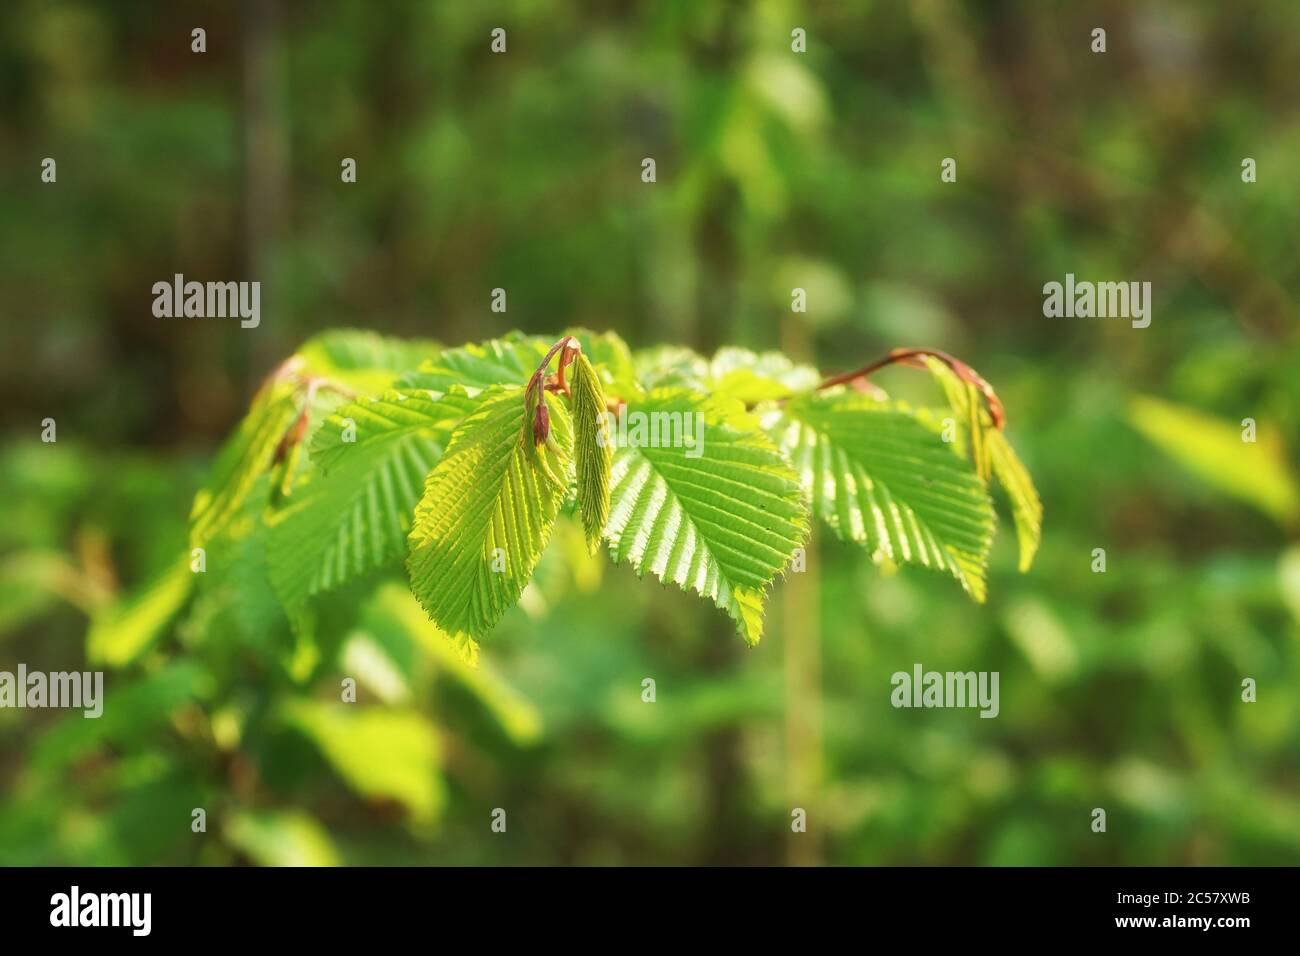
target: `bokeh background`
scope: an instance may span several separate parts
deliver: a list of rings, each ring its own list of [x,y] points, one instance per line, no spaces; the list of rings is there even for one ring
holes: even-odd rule
[[[751,652],[705,602],[554,544],[534,590],[485,643],[479,672],[458,666],[390,594],[338,611],[349,627],[317,680],[298,682],[280,661],[295,639],[252,582],[186,608],[105,679],[111,698],[99,722],[61,711],[0,711],[0,864],[454,863],[459,864],[1293,864],[1300,861],[1300,545],[1297,213],[1300,209],[1300,5],[1284,0],[1131,3],[491,0],[480,2],[8,2],[0,19],[0,397],[5,421],[0,466],[0,668],[86,669],[88,636],[183,550],[191,496],[262,376],[314,332],[339,325],[459,344],[512,330],[614,329],[632,343],[778,348],[830,371],[864,363],[894,346],[931,345],[963,357],[996,385],[1047,508],[1038,563],[1022,577],[1005,514],[985,606],[973,606],[950,579],[915,569],[885,575],[857,551],[816,533],[807,570],[777,586],[763,643]],[[1000,671],[1001,715],[892,709],[889,676],[919,660],[929,669]],[[262,324],[153,318],[151,285],[174,275],[262,281]],[[1070,272],[1091,280],[1151,280],[1153,323],[1043,317],[1041,286]],[[366,722],[336,721],[338,673],[360,671]],[[934,400],[923,375],[895,368],[879,378],[889,390]],[[1241,419],[1257,421],[1260,449],[1244,456]],[[791,807],[808,810],[808,833],[790,833]],[[790,313],[791,288],[808,290],[808,313]],[[45,156],[58,159],[56,186],[38,180]],[[508,289],[508,313],[489,311],[492,288]],[[507,29],[508,53],[489,52],[492,28]],[[358,183],[340,183],[342,158],[357,159]],[[958,159],[957,183],[939,181],[942,158]],[[207,808],[207,833],[191,832],[191,808]],[[1091,832],[1092,808],[1108,810],[1108,833]],[[190,52],[192,28],[207,29],[207,53]],[[495,807],[508,810],[507,834],[488,829]],[[45,417],[57,419],[58,443],[38,440]],[[657,159],[658,183],[639,180],[645,156]],[[807,54],[791,53],[793,28],[807,30]],[[657,703],[640,702],[645,676],[657,679]],[[1105,55],[1089,50],[1096,26],[1108,30]],[[1240,701],[1244,677],[1258,681],[1258,702]],[[1257,160],[1258,182],[1242,183],[1242,158]]]

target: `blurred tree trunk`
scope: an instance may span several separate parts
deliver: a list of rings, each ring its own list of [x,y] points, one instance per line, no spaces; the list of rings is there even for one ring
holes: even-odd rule
[[[743,722],[731,721],[709,732],[703,741],[702,750],[706,763],[704,828],[700,863],[717,866],[770,862],[766,857],[756,856],[752,838],[755,828],[752,811],[754,790],[743,756]],[[700,607],[701,611],[713,619],[713,625],[705,627],[700,656],[701,670],[709,678],[719,681],[734,681],[740,658],[745,649],[730,618],[709,607]]]
[[[248,281],[261,281],[261,320],[275,319],[275,285],[272,273],[274,251],[283,233],[288,202],[288,138],[282,78],[279,60],[280,26],[279,0],[242,0],[241,27],[243,50],[243,110],[242,139],[244,155],[243,238],[243,269]],[[234,337],[237,365],[242,376],[259,375],[272,366],[279,341],[271,327],[258,326]]]

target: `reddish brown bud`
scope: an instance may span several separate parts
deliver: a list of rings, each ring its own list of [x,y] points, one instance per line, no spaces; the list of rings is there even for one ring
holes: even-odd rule
[[[549,436],[550,429],[549,410],[544,396],[539,395],[538,403],[535,410],[533,422],[533,435],[535,444],[539,446],[545,444]]]
[[[300,443],[304,437],[309,423],[309,409],[304,407],[284,436],[280,440],[274,453],[273,464],[279,464],[286,458],[289,451]]]

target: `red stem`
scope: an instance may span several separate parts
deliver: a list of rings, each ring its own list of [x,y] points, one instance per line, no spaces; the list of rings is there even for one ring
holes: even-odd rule
[[[547,390],[561,392],[568,397],[569,391],[564,379],[564,369],[581,350],[580,344],[574,336],[564,336],[552,346],[528,382],[524,397],[526,406],[530,399],[532,391],[543,381],[547,369],[553,357],[563,349],[557,376],[555,382],[543,385]]]
[[[893,349],[885,356],[859,369],[839,374],[826,379],[817,386],[818,391],[857,380],[864,379],[879,369],[892,364],[901,364],[916,368],[924,368],[924,363],[919,360],[923,357],[933,357],[943,362],[962,380],[976,386],[985,400],[986,405],[996,427],[1000,430],[1004,427],[1006,419],[1004,407],[989,383],[967,364],[939,350],[919,348]]]

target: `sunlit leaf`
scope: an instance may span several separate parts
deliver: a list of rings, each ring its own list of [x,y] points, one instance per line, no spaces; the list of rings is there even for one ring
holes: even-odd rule
[[[1266,427],[1258,428],[1255,442],[1243,441],[1244,428],[1242,424],[1222,420],[1196,410],[1151,397],[1140,396],[1132,400],[1129,410],[1130,421],[1150,440],[1184,467],[1216,488],[1257,508],[1280,522],[1291,521],[1300,511],[1300,488],[1288,462],[1280,437]]]
[[[229,844],[249,857],[255,865],[271,867],[328,867],[341,865],[342,860],[325,830],[315,818],[299,810],[260,812],[241,812],[234,815],[224,827],[224,837]]]
[[[492,386],[524,386],[548,352],[550,345],[545,339],[513,333],[502,338],[446,350],[420,365],[417,371],[403,376],[398,383],[398,388],[419,388],[445,392],[456,386],[463,387],[471,397]]]
[[[577,483],[577,499],[590,553],[596,554],[610,510],[610,491],[609,486],[613,452],[613,442],[609,431],[605,395],[599,378],[584,353],[579,353],[572,366],[572,381],[575,463]]]
[[[390,390],[378,399],[366,399],[341,407],[319,428],[313,440],[312,457],[329,473],[312,481],[274,518],[269,550],[270,575],[279,596],[289,610],[297,609],[307,598],[402,557],[424,481],[437,462],[454,427],[477,403],[458,388],[442,397],[422,391]]]
[[[756,353],[736,347],[724,347],[717,352],[710,364],[711,388],[714,394],[734,398],[748,405],[764,401],[784,399],[796,393],[813,389],[821,380],[821,375],[811,366],[797,365],[779,352]]]
[[[498,388],[485,395],[480,408],[457,426],[444,456],[428,478],[409,538],[408,569],[412,590],[433,621],[453,636],[481,637],[518,600],[547,541],[572,477],[573,434],[569,415],[561,403],[545,395],[550,411],[551,441],[534,448],[532,425],[525,409],[523,388]]]
[[[985,573],[995,525],[993,511],[984,485],[968,462],[943,441],[937,430],[902,407],[850,391],[803,395],[789,402],[771,425],[794,465],[815,512],[843,540],[861,543],[876,555],[897,563],[911,563],[950,572],[977,601],[985,600]]]
[[[190,555],[186,553],[157,577],[136,591],[121,598],[92,620],[87,639],[87,658],[92,662],[116,668],[122,667],[134,660],[157,640],[188,598],[194,585],[196,575],[191,569]]]
[[[442,348],[432,341],[415,339],[410,340],[384,336],[368,330],[340,329],[325,332],[310,339],[296,353],[304,362],[303,373],[330,379],[360,394],[376,395],[392,385],[400,375],[416,370],[421,363],[439,354]]]
[[[763,596],[767,587],[790,560],[806,530],[806,514],[796,477],[782,456],[737,403],[706,400],[686,388],[651,391],[643,403],[627,409],[629,421],[656,425],[658,439],[637,435],[635,424],[618,438],[611,482],[611,511],[606,533],[615,561],[627,560],[638,573],[649,571],[661,579],[706,596],[732,617],[747,643],[756,644],[762,635]]]
[[[258,477],[271,468],[278,447],[301,411],[295,385],[290,382],[274,382],[268,384],[255,398],[251,409],[219,453],[207,482],[196,496],[191,513],[191,545],[201,546],[221,529],[240,509]]]
[[[1019,546],[1019,570],[1023,572],[1030,570],[1041,540],[1043,512],[1043,506],[1031,477],[1001,428],[997,427],[985,405],[984,400],[974,383],[960,379],[945,363],[931,356],[925,356],[923,362],[942,387],[953,410],[960,419],[963,427],[959,434],[966,441],[957,446],[959,451],[969,457],[975,465],[978,474],[987,481],[991,473],[1002,487],[1010,504]]]
[[[635,400],[642,396],[642,389],[638,380],[632,353],[624,340],[612,331],[597,333],[586,329],[572,328],[565,331],[565,335],[575,337],[580,343],[582,350],[598,373],[607,396],[624,400]]]
[[[445,789],[440,772],[441,754],[436,728],[422,715],[412,710],[391,709],[297,699],[282,706],[283,718],[311,740],[348,786],[364,799],[397,801],[408,810],[414,823],[428,823],[437,819],[445,802]]]

